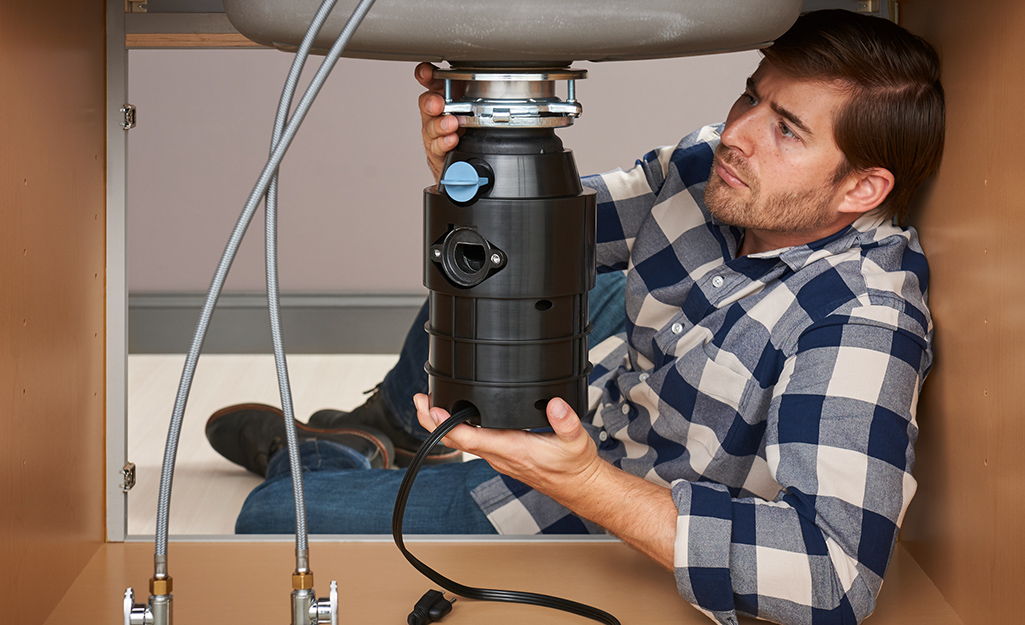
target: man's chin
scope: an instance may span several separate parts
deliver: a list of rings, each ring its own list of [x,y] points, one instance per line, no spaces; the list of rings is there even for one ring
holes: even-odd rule
[[[704,198],[706,209],[717,222],[730,226],[741,227],[742,220],[737,219],[740,209],[735,199],[728,197],[732,189],[720,181],[714,186],[711,179],[705,189]]]

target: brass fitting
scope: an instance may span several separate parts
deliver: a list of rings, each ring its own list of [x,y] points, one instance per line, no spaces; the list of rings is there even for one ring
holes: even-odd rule
[[[305,572],[294,572],[292,577],[293,589],[296,590],[305,590],[312,589],[314,585],[313,573],[310,570]]]
[[[159,596],[172,594],[172,577],[167,577],[165,578],[152,578],[149,583],[150,594]]]

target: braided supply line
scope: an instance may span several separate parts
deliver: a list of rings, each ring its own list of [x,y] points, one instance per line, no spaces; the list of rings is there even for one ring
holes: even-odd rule
[[[275,138],[270,154],[233,229],[212,280],[192,339],[180,380],[166,442],[161,472],[155,535],[155,578],[167,577],[167,549],[170,500],[176,454],[185,410],[199,356],[216,303],[244,235],[261,200],[267,193],[268,221],[275,217],[277,172],[285,154],[311,106],[355,30],[376,0],[361,0],[308,86],[291,117],[284,123],[298,79],[314,39],[337,0],[324,0],[302,42],[283,91],[275,124]],[[287,386],[287,369],[280,364],[284,361],[280,335],[276,275],[268,278],[268,297],[272,318],[272,335],[276,333],[275,352],[279,381],[284,380],[282,395],[288,402],[287,410],[291,412],[291,398]],[[305,513],[301,480],[297,478],[298,454],[291,451],[292,471],[297,513],[297,553],[308,550]],[[294,450],[296,441],[294,422],[286,417],[286,435],[290,450]],[[276,274],[276,261],[268,259],[268,272]],[[268,233],[268,247],[275,247],[274,231]],[[273,182],[274,192],[269,192]]]

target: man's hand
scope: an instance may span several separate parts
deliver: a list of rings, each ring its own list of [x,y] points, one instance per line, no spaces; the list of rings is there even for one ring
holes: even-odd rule
[[[523,431],[477,428],[466,425],[456,427],[444,438],[445,444],[481,457],[498,471],[514,478],[560,501],[575,490],[583,488],[594,479],[603,462],[598,457],[595,445],[582,426],[578,417],[563,400],[556,398],[549,402],[547,413],[554,432],[547,434],[536,434]],[[441,408],[430,408],[426,395],[417,395],[414,399],[421,424],[431,432],[443,421],[449,418],[449,414]]]
[[[599,457],[594,443],[583,427],[578,417],[565,401],[556,397],[547,405],[547,415],[554,433],[541,434],[522,431],[479,428],[463,425],[455,427],[444,439],[444,444],[481,457],[497,470],[547,495],[580,516],[595,522],[668,568],[672,570],[676,527],[677,511],[669,489],[619,470]],[[427,395],[419,394],[414,397],[419,421],[429,432],[451,416],[445,410],[430,406]]]
[[[419,83],[429,90],[421,95],[418,101],[422,122],[422,135],[428,163],[436,182],[440,179],[441,172],[447,153],[455,147],[459,138],[459,120],[451,115],[444,115],[444,81],[434,78],[435,67],[427,63],[420,63],[415,70],[415,76]]]

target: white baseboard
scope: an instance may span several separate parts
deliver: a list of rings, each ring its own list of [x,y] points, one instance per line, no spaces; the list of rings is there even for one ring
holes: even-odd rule
[[[421,294],[283,294],[280,299],[283,339],[287,353],[398,353],[409,328],[426,296]],[[173,293],[135,293],[128,296],[128,353],[187,353],[206,294],[177,292]],[[203,353],[270,353],[272,349],[267,301],[265,294],[225,293],[218,300],[203,347]]]

